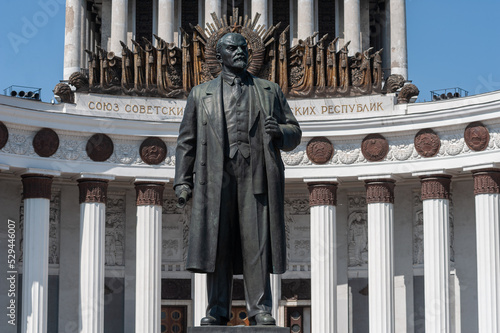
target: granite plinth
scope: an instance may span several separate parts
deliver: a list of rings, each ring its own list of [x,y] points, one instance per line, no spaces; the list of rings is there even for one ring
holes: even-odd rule
[[[187,329],[187,333],[290,333],[290,328],[273,326],[205,326],[203,327],[191,327]]]

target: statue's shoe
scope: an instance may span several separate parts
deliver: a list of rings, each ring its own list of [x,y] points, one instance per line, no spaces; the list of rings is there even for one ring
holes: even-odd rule
[[[202,326],[226,326],[227,324],[227,320],[219,319],[219,320],[216,318],[212,316],[206,316],[201,319],[200,324]]]
[[[251,318],[250,320],[250,324],[253,326],[257,325],[258,326],[267,325],[271,325],[275,326],[276,324],[276,322],[272,315],[268,313],[260,313]]]

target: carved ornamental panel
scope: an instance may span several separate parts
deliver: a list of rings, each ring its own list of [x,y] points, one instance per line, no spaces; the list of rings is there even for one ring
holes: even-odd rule
[[[288,271],[310,271],[310,215],[309,202],[307,194],[302,195],[298,195],[288,196],[285,199],[285,229],[287,245]]]
[[[125,203],[125,194],[123,193],[109,192],[107,197],[106,208],[105,235],[105,262],[106,266],[124,266],[125,236],[126,210]]]
[[[361,266],[365,268],[368,263],[368,237],[367,214],[367,206],[366,197],[364,192],[348,193],[348,222],[347,220],[348,228],[348,254],[349,258],[348,263],[348,267],[357,267]]]
[[[165,193],[163,200],[162,212],[163,216],[162,231],[162,257],[163,269],[167,271],[179,271],[184,270],[185,261],[187,254],[187,247],[191,214],[191,202],[190,200],[184,209],[176,207],[177,201],[173,193]]]

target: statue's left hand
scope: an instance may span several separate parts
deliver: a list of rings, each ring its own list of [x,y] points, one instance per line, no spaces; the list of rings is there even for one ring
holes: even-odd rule
[[[274,117],[270,116],[268,116],[265,121],[265,127],[266,133],[267,133],[274,139],[281,139],[283,135],[281,131],[278,123]]]

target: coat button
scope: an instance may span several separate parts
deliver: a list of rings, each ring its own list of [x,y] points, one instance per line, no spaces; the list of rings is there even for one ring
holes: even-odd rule
[[[199,164],[201,164],[201,166],[205,166],[207,164],[203,161]]]
[[[201,144],[202,142],[202,145],[206,145],[207,144],[206,140],[202,140]]]
[[[203,125],[207,125],[207,121],[205,119],[202,123]]]
[[[206,181],[200,181],[199,184],[202,185],[206,185]]]

